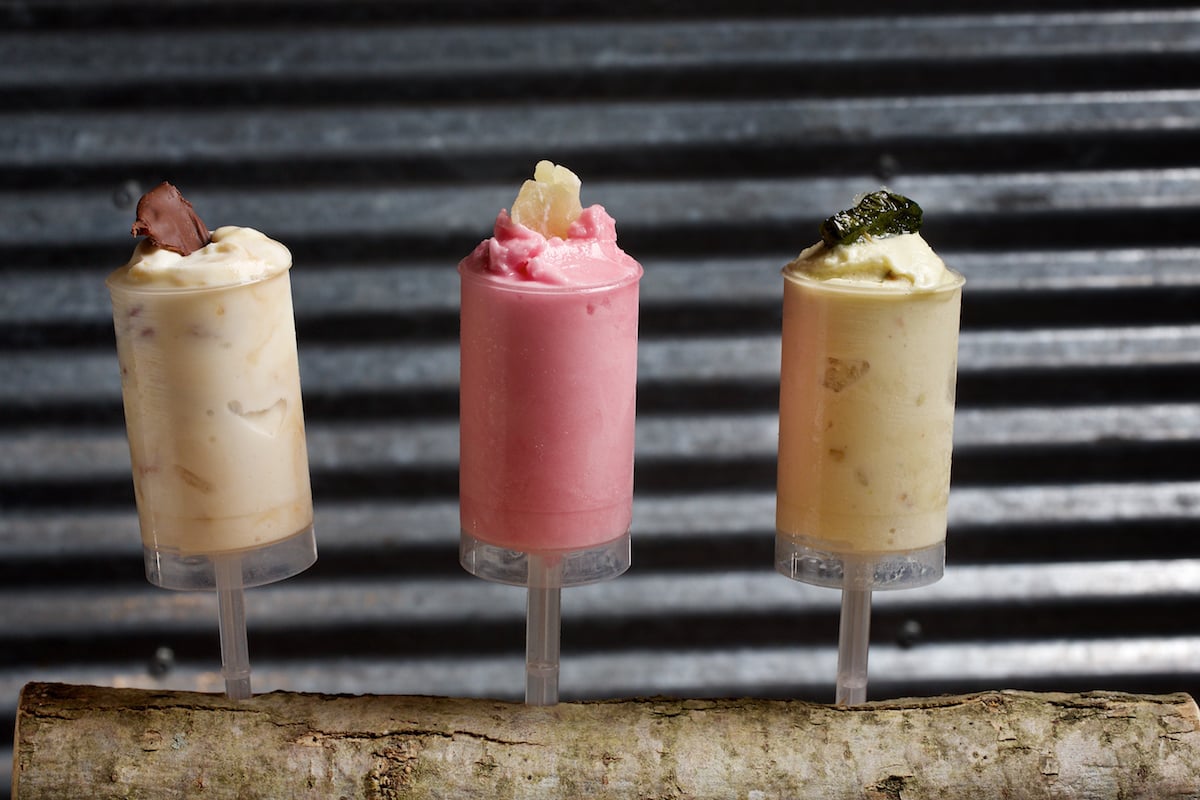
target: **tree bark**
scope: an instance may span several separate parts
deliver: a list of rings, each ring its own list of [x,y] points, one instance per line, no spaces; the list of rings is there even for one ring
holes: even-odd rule
[[[214,695],[30,683],[22,692],[18,711],[13,799],[116,798],[296,798],[396,800],[403,798],[802,798],[870,800],[1088,798],[1200,800],[1200,712],[1186,694],[1152,696],[1111,693],[1045,694],[1010,691],[877,702],[849,709],[794,701],[656,699],[579,703],[540,708],[505,702],[452,698],[271,693],[240,702]]]

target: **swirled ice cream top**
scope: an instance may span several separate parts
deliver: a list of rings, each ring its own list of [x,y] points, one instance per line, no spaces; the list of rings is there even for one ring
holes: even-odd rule
[[[839,244],[831,247],[822,242],[805,249],[785,268],[788,272],[805,275],[816,280],[860,286],[869,285],[900,290],[930,290],[959,281],[958,275],[947,268],[942,260],[917,232],[880,237],[865,236],[850,244]]]
[[[960,283],[963,278],[949,269],[920,235],[923,213],[920,205],[908,198],[885,189],[858,196],[853,207],[836,213],[820,225],[821,242],[803,250],[797,258],[785,267],[785,273],[830,283],[857,287],[901,291],[931,291]]]
[[[128,263],[114,274],[114,281],[146,288],[195,288],[233,285],[259,280],[289,269],[292,263],[291,253],[285,246],[253,228],[233,226],[224,226],[212,231],[210,243],[185,255],[157,246],[149,238],[139,243]]]
[[[537,166],[533,180],[526,182],[513,205],[512,213],[502,209],[496,218],[492,237],[484,240],[459,265],[459,272],[509,284],[582,288],[604,286],[641,276],[641,265],[617,246],[616,223],[600,204],[581,209],[579,201],[579,179],[566,168],[542,161]]]
[[[169,289],[229,286],[259,280],[289,269],[292,263],[291,254],[285,246],[252,228],[225,226],[211,232],[175,186],[164,182],[142,196],[137,205],[137,215],[131,229],[133,235],[146,237],[137,246],[129,262],[111,275],[107,283],[147,289]]]

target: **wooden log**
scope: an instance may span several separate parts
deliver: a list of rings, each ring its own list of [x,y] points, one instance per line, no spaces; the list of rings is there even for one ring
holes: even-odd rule
[[[655,699],[561,704],[547,709],[489,700],[388,696],[335,696],[276,692],[237,702],[216,695],[30,683],[22,692],[18,711],[14,777],[14,800],[96,798],[409,798],[803,798],[871,800],[1085,798],[1200,799],[1200,713],[1189,695],[1067,694],[1008,691],[875,702],[851,709],[794,701]]]

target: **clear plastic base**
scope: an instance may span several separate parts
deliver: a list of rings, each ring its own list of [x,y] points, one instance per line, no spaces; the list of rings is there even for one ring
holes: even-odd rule
[[[187,554],[144,548],[145,575],[150,583],[163,588],[179,590],[215,590],[217,585],[215,563],[218,557],[240,557],[243,587],[248,588],[269,584],[291,577],[307,569],[316,561],[316,547],[313,525],[288,538],[261,547],[215,554]]]
[[[777,571],[794,580],[825,587],[876,591],[916,588],[934,583],[941,579],[944,573],[945,551],[944,541],[927,548],[897,553],[836,553],[815,547],[800,540],[777,534],[775,541],[775,562]]]
[[[553,562],[554,580],[559,587],[577,586],[612,579],[624,573],[629,567],[631,560],[630,536],[627,532],[621,536],[601,545],[575,550],[542,551],[538,553],[543,562]],[[530,554],[524,551],[507,549],[481,541],[463,530],[460,541],[460,563],[468,573],[490,581],[518,586],[528,586]],[[542,568],[538,574],[551,574]]]

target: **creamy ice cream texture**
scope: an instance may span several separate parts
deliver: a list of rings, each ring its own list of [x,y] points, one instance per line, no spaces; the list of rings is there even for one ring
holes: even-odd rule
[[[145,237],[136,247],[130,260],[110,277],[110,282],[143,289],[203,288],[234,285],[256,281],[287,271],[292,265],[292,255],[284,245],[251,228],[226,226],[210,232],[188,200],[171,183],[163,182],[140,198],[131,234]]]
[[[881,237],[866,236],[856,242],[830,247],[823,243],[817,243],[801,252],[797,258],[786,267],[790,271],[823,281],[870,286],[901,291],[931,289],[956,281],[955,276],[918,232]]]
[[[602,206],[596,204],[583,209],[579,200],[581,181],[569,169],[542,160],[536,167],[533,179],[525,182],[510,212],[501,210],[495,222],[493,236],[483,241],[459,266],[465,272],[486,275],[493,280],[523,284],[544,284],[549,286],[580,287],[599,286],[626,279],[642,272],[637,262],[618,247],[615,222]]]
[[[178,215],[138,213],[141,231],[149,237],[137,246],[131,260],[109,277],[134,480],[144,543],[152,549],[186,553],[211,553],[257,547],[285,539],[312,526],[312,508],[289,275],[291,257],[286,247],[253,229],[229,226],[202,237],[193,234],[199,219],[181,197],[158,188],[156,196],[170,201]],[[158,246],[169,239],[174,249]]]
[[[580,207],[578,178],[566,168],[543,161],[522,188],[509,213],[499,212],[492,235],[458,265],[462,277],[460,422],[461,428],[460,500],[463,531],[492,544],[525,551],[581,549],[610,541],[626,532],[631,520],[639,264],[617,246],[614,221],[601,206]]]
[[[211,242],[185,255],[155,246],[148,238],[137,245],[130,260],[119,274],[121,282],[143,288],[195,288],[229,286],[263,279],[288,270],[292,263],[291,252],[283,245],[251,227],[223,226],[211,232]]]
[[[920,234],[923,217],[922,207],[910,199],[885,189],[857,196],[853,207],[835,214],[820,225],[821,241],[805,250],[785,268],[785,272],[833,284],[844,284],[898,291],[913,290],[932,290],[940,286],[954,283],[960,279],[949,270]]]
[[[783,352],[780,405],[780,441],[777,528],[782,535],[800,539],[816,549],[834,552],[897,552],[933,546],[944,538],[949,482],[961,276],[949,269],[916,231],[886,236],[867,235],[847,244],[817,243],[785,267]]]

